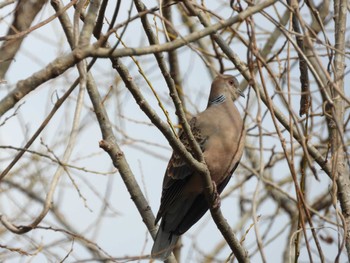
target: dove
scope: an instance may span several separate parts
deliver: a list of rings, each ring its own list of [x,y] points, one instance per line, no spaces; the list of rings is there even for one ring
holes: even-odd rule
[[[245,138],[244,125],[240,113],[233,102],[240,96],[244,96],[240,90],[238,81],[234,76],[228,75],[219,75],[213,80],[206,109],[191,119],[189,123],[193,134],[201,149],[213,183],[218,194],[222,192],[238,165],[243,153]],[[191,167],[183,160],[179,154],[173,152],[164,175],[162,193],[160,207],[156,217],[155,225],[161,220],[151,253],[152,257],[156,259],[165,260],[172,251],[179,237],[195,224],[209,209],[209,205],[206,199],[204,191],[204,181],[200,174]],[[193,155],[187,136],[182,131],[178,136],[186,148]]]

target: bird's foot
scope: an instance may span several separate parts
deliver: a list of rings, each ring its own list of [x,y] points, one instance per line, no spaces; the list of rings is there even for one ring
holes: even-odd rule
[[[215,182],[213,181],[212,180],[213,188],[213,202],[212,207],[215,209],[220,208],[221,204],[221,199],[219,193],[217,191],[217,186]]]

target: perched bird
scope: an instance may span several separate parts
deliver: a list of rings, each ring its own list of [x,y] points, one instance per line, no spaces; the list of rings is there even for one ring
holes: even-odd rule
[[[233,102],[240,96],[244,97],[238,87],[238,82],[236,78],[230,75],[219,75],[213,81],[206,110],[193,117],[190,121],[190,126],[193,134],[200,146],[207,165],[210,172],[211,178],[219,194],[223,191],[240,160],[243,152],[245,133],[242,119],[238,110]],[[155,225],[161,219],[160,227],[157,233],[151,253],[153,258],[165,260],[172,251],[180,235],[184,233],[202,217],[209,208],[204,191],[203,178],[193,169],[174,151],[170,160],[165,173],[160,207],[155,221]],[[189,151],[191,151],[188,140],[185,134],[181,132],[180,139]]]

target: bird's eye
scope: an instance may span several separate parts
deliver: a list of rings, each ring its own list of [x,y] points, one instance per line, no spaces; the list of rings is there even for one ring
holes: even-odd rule
[[[232,85],[234,85],[234,81],[233,80],[229,80],[229,84]]]

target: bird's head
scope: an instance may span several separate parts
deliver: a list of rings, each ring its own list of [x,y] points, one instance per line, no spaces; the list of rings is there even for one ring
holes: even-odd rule
[[[209,98],[209,104],[218,104],[224,102],[227,98],[231,98],[234,102],[239,96],[245,97],[244,96],[243,92],[239,89],[239,84],[237,80],[234,76],[230,75],[218,75],[214,80],[212,83],[211,90]]]

